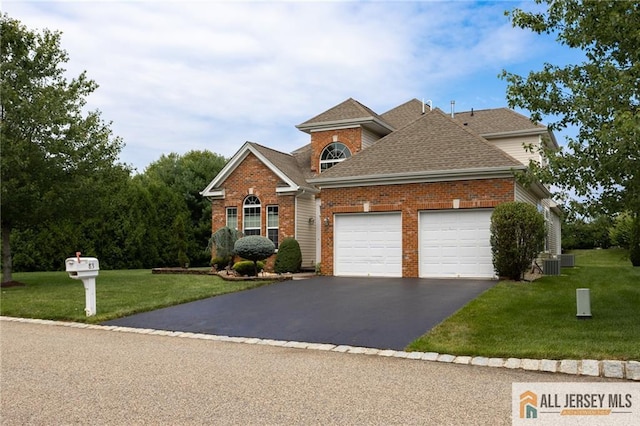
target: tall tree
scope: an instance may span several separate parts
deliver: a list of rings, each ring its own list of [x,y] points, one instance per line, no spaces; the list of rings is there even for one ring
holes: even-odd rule
[[[84,112],[85,98],[97,88],[97,84],[82,73],[78,77],[68,80],[62,65],[68,61],[68,54],[60,47],[61,33],[44,30],[40,32],[30,30],[4,13],[0,18],[0,69],[1,75],[0,90],[1,192],[2,201],[1,210],[3,282],[12,281],[11,231],[17,229],[23,229],[46,220],[59,219],[74,214],[82,214],[90,211],[92,198],[98,193],[96,185],[98,178],[109,178],[113,169],[127,170],[116,162],[123,145],[120,139],[112,135],[109,125],[103,122],[98,111]]]
[[[584,63],[562,67],[546,63],[541,71],[531,72],[526,78],[503,71],[502,76],[509,83],[507,97],[510,107],[520,107],[531,111],[533,120],[540,121],[543,115],[555,116],[557,120],[549,124],[552,129],[561,129],[575,125],[579,130],[576,138],[567,138],[567,149],[548,153],[549,165],[547,169],[532,167],[538,179],[559,186],[563,191],[571,190],[586,201],[587,213],[613,214],[627,210],[632,212],[640,230],[640,33],[638,27],[640,20],[640,1],[536,0],[537,4],[546,4],[546,10],[542,12],[526,12],[517,8],[507,13],[515,26],[542,34],[554,34],[560,44],[583,51],[585,56]]]
[[[202,197],[199,193],[224,166],[227,160],[222,156],[209,151],[200,151],[194,150],[182,155],[171,153],[167,155],[162,155],[160,159],[150,164],[144,172],[143,176],[151,182],[163,183],[183,199],[189,212],[190,220],[184,224],[187,242],[187,254],[193,265],[208,265],[210,260],[210,253],[205,251],[207,243],[211,236],[211,202]]]

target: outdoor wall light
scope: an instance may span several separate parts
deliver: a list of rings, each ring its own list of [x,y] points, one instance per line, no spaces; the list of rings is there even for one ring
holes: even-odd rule
[[[329,219],[330,218],[326,217],[324,219],[324,225],[327,226],[329,225]]]
[[[308,220],[309,225],[313,225],[315,223],[315,219],[312,217],[311,216]]]

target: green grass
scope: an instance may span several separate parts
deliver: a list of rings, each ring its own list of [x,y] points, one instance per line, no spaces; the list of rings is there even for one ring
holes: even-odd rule
[[[97,315],[87,318],[85,314],[85,291],[81,281],[70,279],[66,272],[49,272],[13,273],[13,280],[27,284],[23,287],[9,287],[1,289],[0,314],[6,316],[86,322],[95,323],[209,297],[256,287],[267,284],[263,281],[225,281],[216,276],[202,275],[186,275],[152,274],[150,270],[128,270],[108,271],[101,271],[96,280],[96,297]]]
[[[477,356],[552,359],[607,359],[640,360],[640,268],[632,267],[626,251],[618,249],[576,251],[576,268],[562,268],[562,276],[547,276],[531,283],[501,282],[478,297],[431,331],[410,344],[408,350]],[[590,288],[592,319],[576,319],[576,292],[576,288]]]

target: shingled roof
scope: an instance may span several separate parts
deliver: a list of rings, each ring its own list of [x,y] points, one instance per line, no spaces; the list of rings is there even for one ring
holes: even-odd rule
[[[381,139],[367,149],[327,170],[310,182],[317,183],[327,181],[378,175],[394,175],[428,173],[468,169],[499,169],[522,168],[522,164],[448,116],[439,109],[434,109],[406,126]]]
[[[424,108],[423,102],[413,99],[380,115],[354,99],[349,99],[297,126],[301,130],[309,133],[315,130],[356,126],[363,126],[383,137],[369,147],[318,175],[314,174],[310,164],[312,152],[310,143],[289,154],[285,153],[251,142],[245,144],[202,193],[208,196],[220,196],[224,194],[218,187],[249,152],[253,152],[272,168],[291,189],[306,189],[319,191],[314,185],[341,184],[352,179],[354,185],[367,184],[374,182],[397,182],[404,177],[411,179],[417,176],[433,178],[447,176],[483,175],[507,172],[525,167],[521,163],[487,141],[489,138],[507,136],[518,133],[533,134],[547,132],[547,127],[532,122],[525,116],[507,108],[490,109],[456,113],[454,118],[438,109],[431,111]]]
[[[536,130],[543,131],[547,129],[544,125],[535,123],[525,116],[507,108],[498,108],[460,112],[454,114],[455,119],[479,135],[487,135],[512,132],[520,132],[528,130]],[[413,99],[382,114],[381,117],[388,123],[397,129],[401,128],[420,117],[427,106],[417,99]]]
[[[303,127],[310,124],[356,119],[360,119],[372,117],[376,117],[380,118],[379,115],[369,108],[352,98],[349,98],[343,102],[316,116],[297,126],[298,127]]]
[[[261,145],[256,143],[247,141],[229,161],[200,194],[207,197],[211,197],[215,198],[224,197],[224,189],[222,185],[227,178],[244,159],[248,154],[253,154],[277,175],[282,179],[278,186],[284,192],[288,191],[307,190],[314,192],[319,191],[315,187],[308,183],[308,178],[312,175],[306,175],[300,165],[298,158],[291,154],[287,154]]]
[[[307,179],[300,166],[297,159],[293,155],[284,153],[261,145],[253,142],[248,142],[248,144],[252,146],[269,161],[297,185],[301,187],[308,187]]]
[[[381,116],[369,108],[352,98],[349,98],[343,102],[316,116],[296,126],[300,130],[309,133],[314,130],[330,127],[343,126],[350,126],[357,125],[368,128],[373,131],[382,135],[386,135],[394,130]]]
[[[308,144],[292,152],[291,154],[295,159],[299,168],[300,168],[302,174],[308,179],[314,178],[315,174],[311,169],[311,162],[312,148],[311,144]]]
[[[396,129],[403,127],[421,116],[425,110],[426,112],[425,105],[417,99],[413,99],[384,113],[381,116],[386,122],[390,124]]]
[[[454,119],[466,126],[471,130],[481,135],[486,135],[511,132],[515,132],[527,130],[535,130],[546,131],[546,126],[532,122],[529,118],[510,109],[506,108],[498,108],[494,109],[487,109],[456,113]]]

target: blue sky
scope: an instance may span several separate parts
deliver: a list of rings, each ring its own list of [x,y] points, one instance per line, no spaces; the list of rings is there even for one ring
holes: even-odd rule
[[[70,78],[84,71],[101,86],[88,98],[88,108],[101,110],[104,121],[112,121],[112,130],[126,142],[120,158],[140,171],[164,154],[206,149],[230,158],[247,139],[288,153],[309,142],[308,136],[294,127],[351,96],[380,114],[413,98],[432,100],[434,106],[449,112],[451,99],[456,101],[456,111],[506,106],[506,83],[497,77],[502,69],[522,75],[541,69],[544,62],[560,64],[578,62],[581,54],[559,45],[552,36],[542,36],[512,27],[504,11],[518,7],[528,10],[538,7],[532,2],[412,1],[329,2],[125,1],[26,1],[4,0],[3,11],[31,29],[46,29],[62,31],[62,45],[71,59],[66,65]],[[560,144],[566,135],[556,132]]]

